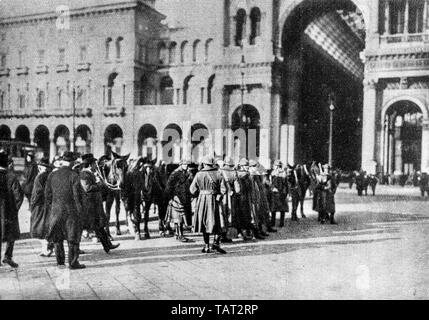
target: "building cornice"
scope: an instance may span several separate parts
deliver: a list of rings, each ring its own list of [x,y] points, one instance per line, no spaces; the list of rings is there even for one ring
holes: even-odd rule
[[[119,3],[115,3],[104,5],[98,5],[87,7],[72,9],[69,10],[70,18],[78,18],[78,17],[117,12],[132,10],[146,11],[148,10],[157,15],[161,19],[166,17],[154,9],[154,8],[147,4],[138,0],[131,0],[133,1]],[[5,26],[18,24],[35,23],[41,21],[54,20],[58,18],[59,14],[54,11],[48,12],[26,15],[6,17],[7,18],[0,18],[0,25]]]

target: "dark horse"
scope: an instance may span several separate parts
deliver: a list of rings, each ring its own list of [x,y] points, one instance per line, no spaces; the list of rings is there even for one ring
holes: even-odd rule
[[[113,203],[115,200],[116,222],[116,234],[121,235],[120,225],[119,220],[121,192],[124,187],[125,178],[128,167],[127,161],[129,157],[129,154],[125,156],[120,156],[112,151],[111,154],[102,156],[98,161],[99,174],[105,185],[105,191],[103,194],[103,199],[105,202],[105,208],[107,219],[107,232],[110,238],[111,237],[109,228],[110,218],[110,214]]]

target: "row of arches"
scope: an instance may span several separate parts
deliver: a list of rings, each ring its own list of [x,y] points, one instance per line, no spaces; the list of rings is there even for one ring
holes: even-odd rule
[[[154,105],[159,104],[163,105],[182,104],[189,104],[189,90],[191,86],[191,81],[194,76],[190,75],[186,76],[181,86],[175,86],[173,79],[169,76],[165,76],[160,79],[158,86],[153,85],[147,75],[143,75],[140,82],[138,90],[137,89],[136,100],[141,105]],[[200,93],[200,104],[212,104],[212,91],[214,86],[215,74],[214,74],[209,77],[205,86],[200,88],[199,95]],[[159,100],[158,97],[158,88],[159,90]]]
[[[159,64],[164,65],[173,65],[179,62],[183,64],[194,62],[195,63],[209,62],[213,60],[213,52],[212,48],[213,44],[213,40],[211,37],[204,42],[198,38],[192,42],[187,41],[189,40],[182,41],[179,48],[177,42],[173,41],[168,44],[164,42],[160,42],[158,46],[158,59]],[[179,54],[178,53],[178,48],[180,49]]]

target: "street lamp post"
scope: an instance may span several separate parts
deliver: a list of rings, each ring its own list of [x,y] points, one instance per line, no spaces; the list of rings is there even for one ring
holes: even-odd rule
[[[73,86],[72,97],[73,101],[72,102],[72,130],[73,134],[72,141],[72,152],[75,152],[76,147],[75,142],[75,138],[76,132],[75,127],[76,109],[75,102],[76,104],[76,92],[74,87]]]
[[[243,49],[243,42],[241,45],[242,53],[240,66],[241,74],[241,84],[240,88],[241,92],[241,97],[240,118],[240,126],[245,128],[246,139],[245,144],[246,154],[246,158],[248,158],[248,134],[247,121],[246,117],[244,113],[244,95],[246,88],[246,86],[244,80],[245,73],[244,72],[246,65],[244,53]]]
[[[330,167],[332,167],[332,154],[333,136],[333,113],[335,108],[333,103],[332,98],[330,104],[329,108],[330,112],[329,132],[329,149],[328,162]]]

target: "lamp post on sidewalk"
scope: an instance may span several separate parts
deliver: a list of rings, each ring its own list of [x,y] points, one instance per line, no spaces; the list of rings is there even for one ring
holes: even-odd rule
[[[76,92],[75,87],[73,87],[72,96],[72,135],[73,133],[72,140],[72,152],[75,152],[76,148],[76,142],[75,144],[76,138],[75,120],[76,116]]]
[[[245,81],[244,82],[245,73],[244,71],[246,67],[244,52],[243,42],[242,41],[241,46],[242,53],[240,65],[241,77],[241,83],[240,87],[241,95],[240,119],[240,127],[245,129],[246,140],[245,143],[245,150],[246,160],[248,157],[248,121],[247,117],[244,112],[244,96],[246,88]]]
[[[334,99],[332,93],[330,96],[330,104],[329,108],[330,112],[329,129],[329,146],[328,163],[331,168],[332,166],[332,156],[333,136],[333,113],[335,109],[334,103]]]

